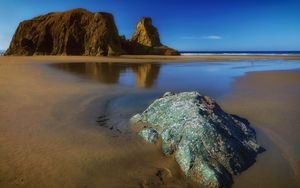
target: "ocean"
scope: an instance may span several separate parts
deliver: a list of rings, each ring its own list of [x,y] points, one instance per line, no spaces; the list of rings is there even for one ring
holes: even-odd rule
[[[264,56],[283,56],[296,56],[300,55],[300,51],[180,51],[181,55],[195,55],[193,56],[200,55],[233,55],[233,56],[237,55],[248,56],[246,55]]]
[[[5,52],[4,50],[0,50],[0,56],[3,56]]]

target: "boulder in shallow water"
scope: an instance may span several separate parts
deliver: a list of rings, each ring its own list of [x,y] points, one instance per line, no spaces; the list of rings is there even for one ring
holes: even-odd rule
[[[135,115],[131,120],[139,129],[139,133],[148,143],[155,143],[161,139],[162,149],[165,155],[174,155],[184,174],[205,187],[229,187],[233,184],[232,176],[241,172],[251,166],[256,160],[257,154],[265,150],[257,144],[255,130],[249,126],[249,122],[245,119],[224,112],[214,100],[206,96],[203,96],[197,92],[186,92],[175,94],[168,92],[163,97],[156,100],[141,114]]]

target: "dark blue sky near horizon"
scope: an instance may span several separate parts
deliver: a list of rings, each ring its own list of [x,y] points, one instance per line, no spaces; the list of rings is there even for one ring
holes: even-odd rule
[[[239,0],[208,0],[204,1],[200,0],[153,0],[149,1],[139,0],[37,0],[0,0],[0,49],[6,49],[9,45],[11,39],[19,23],[23,20],[27,19],[50,12],[63,11],[75,8],[84,8],[93,12],[109,12],[113,14],[120,34],[130,38],[134,32],[136,24],[141,17],[146,16],[152,17],[154,25],[159,29],[162,42],[171,47],[181,50],[220,51],[246,51],[269,50],[300,50],[300,0],[253,0],[249,1]]]

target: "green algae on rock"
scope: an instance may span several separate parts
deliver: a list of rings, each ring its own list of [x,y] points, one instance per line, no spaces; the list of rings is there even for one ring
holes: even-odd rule
[[[257,144],[255,130],[249,126],[249,122],[245,119],[224,112],[216,102],[207,96],[203,96],[197,92],[186,92],[175,94],[168,92],[163,97],[156,100],[141,114],[137,114],[131,118],[131,122],[140,127],[139,135],[143,137],[148,143],[155,143],[161,138],[162,151],[167,155],[174,155],[176,160],[181,168],[185,175],[189,177],[196,182],[206,187],[229,187],[233,184],[232,175],[238,174],[252,165],[256,160],[257,154],[265,150]]]

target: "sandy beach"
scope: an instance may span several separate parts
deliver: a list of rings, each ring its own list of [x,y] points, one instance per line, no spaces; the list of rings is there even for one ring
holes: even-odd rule
[[[184,177],[173,159],[162,155],[157,147],[143,142],[137,135],[129,134],[122,136],[115,132],[97,125],[96,119],[99,115],[103,106],[110,97],[134,93],[129,88],[110,85],[102,85],[95,82],[83,81],[72,75],[66,75],[61,72],[49,71],[42,66],[47,63],[80,62],[129,62],[133,63],[154,62],[196,62],[274,59],[299,60],[299,56],[188,56],[172,57],[150,56],[94,57],[35,56],[31,57],[0,57],[0,183],[0,187],[138,187],[145,183],[150,187],[197,187]],[[246,117],[258,131],[259,141],[268,151],[258,157],[258,162],[248,170],[235,178],[234,187],[299,187],[300,165],[299,141],[300,123],[299,115],[300,77],[299,71],[275,71],[269,72],[251,73],[235,79],[234,88],[231,93],[223,97],[220,103],[226,111]],[[160,178],[155,174],[162,169],[169,169],[172,175],[161,185]]]
[[[128,62],[132,63],[155,62],[171,62],[169,63],[176,62],[204,62],[211,61],[209,62],[222,61],[228,61],[251,60],[300,60],[300,56],[284,56],[280,55],[274,56],[268,56],[264,55],[258,56],[248,55],[250,56],[238,55],[233,56],[229,55],[220,55],[210,56],[206,55],[200,56],[170,56],[148,55],[122,55],[124,56],[108,57],[100,57],[78,56],[27,56],[29,57],[23,56],[0,56],[0,62],[15,62],[13,63],[20,62],[29,63],[36,62],[45,63],[49,62],[50,59],[51,63],[68,62]]]
[[[299,88],[300,84],[300,75],[299,71],[274,71],[276,72],[251,73],[245,77],[237,78],[234,91],[224,98],[222,104],[224,109],[247,118],[258,131],[258,138],[268,151],[258,157],[258,162],[248,170],[240,175],[240,177],[236,178],[235,187],[299,187],[300,183],[299,179],[300,175],[300,145],[299,140],[300,124],[299,111],[300,99],[299,101],[300,92]]]
[[[144,180],[158,181],[155,175],[160,168],[167,168],[179,173],[178,167],[174,160],[163,156],[156,147],[145,143],[135,135],[121,137],[110,130],[99,127],[96,121],[97,116],[101,113],[102,103],[94,104],[95,100],[104,97],[129,93],[129,90],[115,89],[111,86],[101,86],[95,83],[78,82],[76,78],[58,74],[50,74],[32,62],[30,57],[27,62],[18,63],[8,62],[2,57],[0,65],[0,102],[0,154],[0,187],[100,187],[140,187]],[[186,187],[189,183],[183,180],[183,175],[175,173],[168,184],[177,187]],[[40,63],[52,62],[52,58]],[[64,60],[69,63],[68,58]]]

